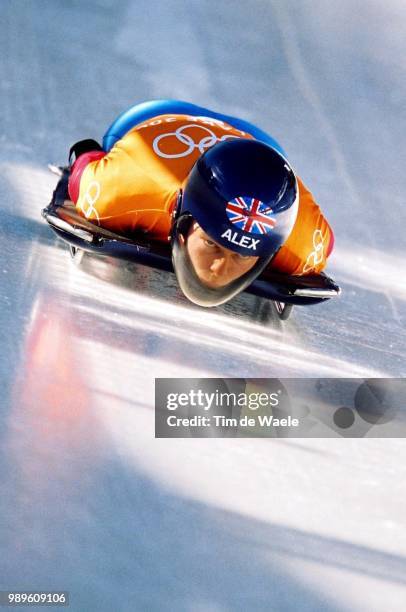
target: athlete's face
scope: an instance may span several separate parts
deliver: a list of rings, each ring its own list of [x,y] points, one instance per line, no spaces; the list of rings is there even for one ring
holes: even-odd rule
[[[251,256],[242,256],[235,252],[225,248],[215,242],[201,229],[197,223],[194,223],[191,228],[187,237],[187,247],[188,253],[196,274],[201,282],[209,288],[220,288],[235,280],[247,272],[254,266],[259,257]]]

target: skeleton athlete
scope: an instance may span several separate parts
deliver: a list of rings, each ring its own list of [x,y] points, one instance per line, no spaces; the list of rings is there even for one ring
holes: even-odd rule
[[[149,102],[131,108],[114,122],[104,139],[103,149],[94,141],[82,141],[71,147],[76,157],[71,169],[69,193],[79,212],[95,224],[125,235],[145,234],[158,241],[171,241],[174,268],[181,289],[191,301],[204,306],[213,306],[226,302],[245,288],[268,266],[275,271],[292,275],[317,273],[324,269],[334,243],[333,232],[310,193],[293,170],[277,142],[252,124],[183,102],[169,100]]]

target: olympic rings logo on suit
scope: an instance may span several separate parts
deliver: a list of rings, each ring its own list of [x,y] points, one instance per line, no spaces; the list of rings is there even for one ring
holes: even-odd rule
[[[89,185],[83,197],[83,201],[81,202],[80,207],[84,214],[86,218],[90,218],[92,214],[96,217],[99,226],[100,224],[100,220],[98,212],[96,208],[95,209],[95,204],[99,198],[101,190],[100,185],[98,181],[92,181]]]
[[[189,124],[177,128],[176,131],[162,134],[156,137],[153,142],[153,151],[159,156],[163,158],[180,158],[188,156],[197,148],[201,154],[208,148],[221,141],[232,138],[240,138],[239,136],[228,134],[219,137],[207,127],[197,124]],[[186,147],[185,151],[178,153],[165,153],[160,147],[161,141],[173,137]],[[184,130],[190,128],[198,128],[209,134],[202,137],[199,142],[195,142],[192,136],[184,133]]]
[[[308,255],[305,265],[303,267],[303,273],[307,273],[316,268],[316,266],[322,263],[324,259],[324,239],[321,230],[318,229],[313,232],[313,246],[314,250]]]

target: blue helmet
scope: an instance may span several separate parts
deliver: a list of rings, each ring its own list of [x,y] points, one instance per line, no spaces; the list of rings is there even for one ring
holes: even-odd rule
[[[214,306],[226,302],[245,288],[260,274],[289,236],[297,217],[298,201],[298,189],[295,174],[285,158],[270,146],[260,141],[239,138],[226,140],[215,145],[203,154],[193,167],[179,196],[176,217],[172,232],[172,250],[174,267],[181,289],[190,300],[202,306]],[[223,287],[215,289],[207,287],[200,281],[195,273],[186,248],[186,237],[194,220],[215,243],[242,256],[258,256],[257,263],[245,274]]]

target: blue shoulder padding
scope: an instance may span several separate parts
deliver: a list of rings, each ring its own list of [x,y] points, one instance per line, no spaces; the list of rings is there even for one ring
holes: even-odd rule
[[[130,129],[143,122],[156,116],[164,114],[188,114],[196,116],[202,116],[217,119],[228,123],[234,127],[250,134],[256,139],[266,143],[286,157],[284,150],[275,139],[253,124],[247,121],[234,117],[218,113],[191,103],[177,100],[165,99],[167,100],[156,100],[144,102],[136,105],[121,114],[111,125],[105,134],[103,140],[103,149],[108,152],[117,141],[125,135]]]

